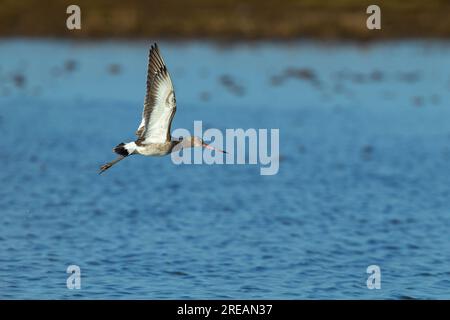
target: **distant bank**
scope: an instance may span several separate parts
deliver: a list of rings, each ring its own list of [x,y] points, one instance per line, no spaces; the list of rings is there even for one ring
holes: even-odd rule
[[[181,1],[173,0],[155,1],[133,0],[128,1],[108,0],[91,1],[87,0],[50,0],[46,2],[35,0],[23,0],[19,1],[3,0],[0,4],[0,36],[22,36],[37,37],[48,36],[86,38],[105,37],[140,38],[176,38],[251,39],[294,39],[300,37],[326,39],[353,39],[360,40],[402,38],[450,38],[450,2],[438,0],[421,1],[417,0],[391,0],[387,1],[357,0],[316,1],[312,0],[246,0],[203,0]],[[366,7],[374,3],[381,7],[382,30],[368,30],[366,26]],[[73,3],[81,8],[81,30],[70,31],[66,27],[66,8]]]

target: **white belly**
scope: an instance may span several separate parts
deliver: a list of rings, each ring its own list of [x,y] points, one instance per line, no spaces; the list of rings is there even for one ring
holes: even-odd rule
[[[166,155],[171,152],[170,151],[170,143],[158,144],[160,143],[154,143],[145,145],[139,146],[137,146],[137,150],[136,148],[137,153],[145,156],[162,156]]]

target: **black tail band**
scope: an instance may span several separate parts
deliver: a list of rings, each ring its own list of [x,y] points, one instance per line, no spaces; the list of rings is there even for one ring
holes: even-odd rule
[[[116,147],[112,150],[116,153],[124,157],[128,156],[129,154],[128,150],[124,147],[125,145],[124,143],[120,143],[120,144],[116,146]]]

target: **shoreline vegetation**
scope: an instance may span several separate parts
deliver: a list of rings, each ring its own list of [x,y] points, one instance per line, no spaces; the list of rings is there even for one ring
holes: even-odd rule
[[[187,39],[254,40],[289,40],[299,38],[366,40],[408,38],[450,38],[450,20],[448,16],[450,9],[450,2],[442,0],[423,1],[419,0],[392,0],[375,3],[371,0],[338,0],[334,1],[292,0],[246,0],[202,0],[180,1],[175,0],[157,1],[132,0],[128,1],[106,0],[91,1],[87,0],[68,1],[64,0],[51,0],[44,2],[36,0],[0,0],[0,37],[65,37],[85,39],[94,38],[143,38],[152,37],[174,39]],[[368,30],[366,26],[367,17],[366,8],[372,4],[378,4],[381,8],[382,30]],[[72,4],[77,4],[81,9],[82,30],[67,30],[66,25],[67,16],[66,8]]]

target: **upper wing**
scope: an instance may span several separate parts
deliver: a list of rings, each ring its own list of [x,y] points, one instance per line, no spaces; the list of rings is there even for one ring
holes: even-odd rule
[[[170,76],[163,60],[160,54],[158,46],[156,44],[150,48],[147,80],[147,89],[141,123],[136,133],[139,137],[138,141],[142,143],[162,143],[170,141],[170,126],[176,110],[176,103],[174,90]]]

